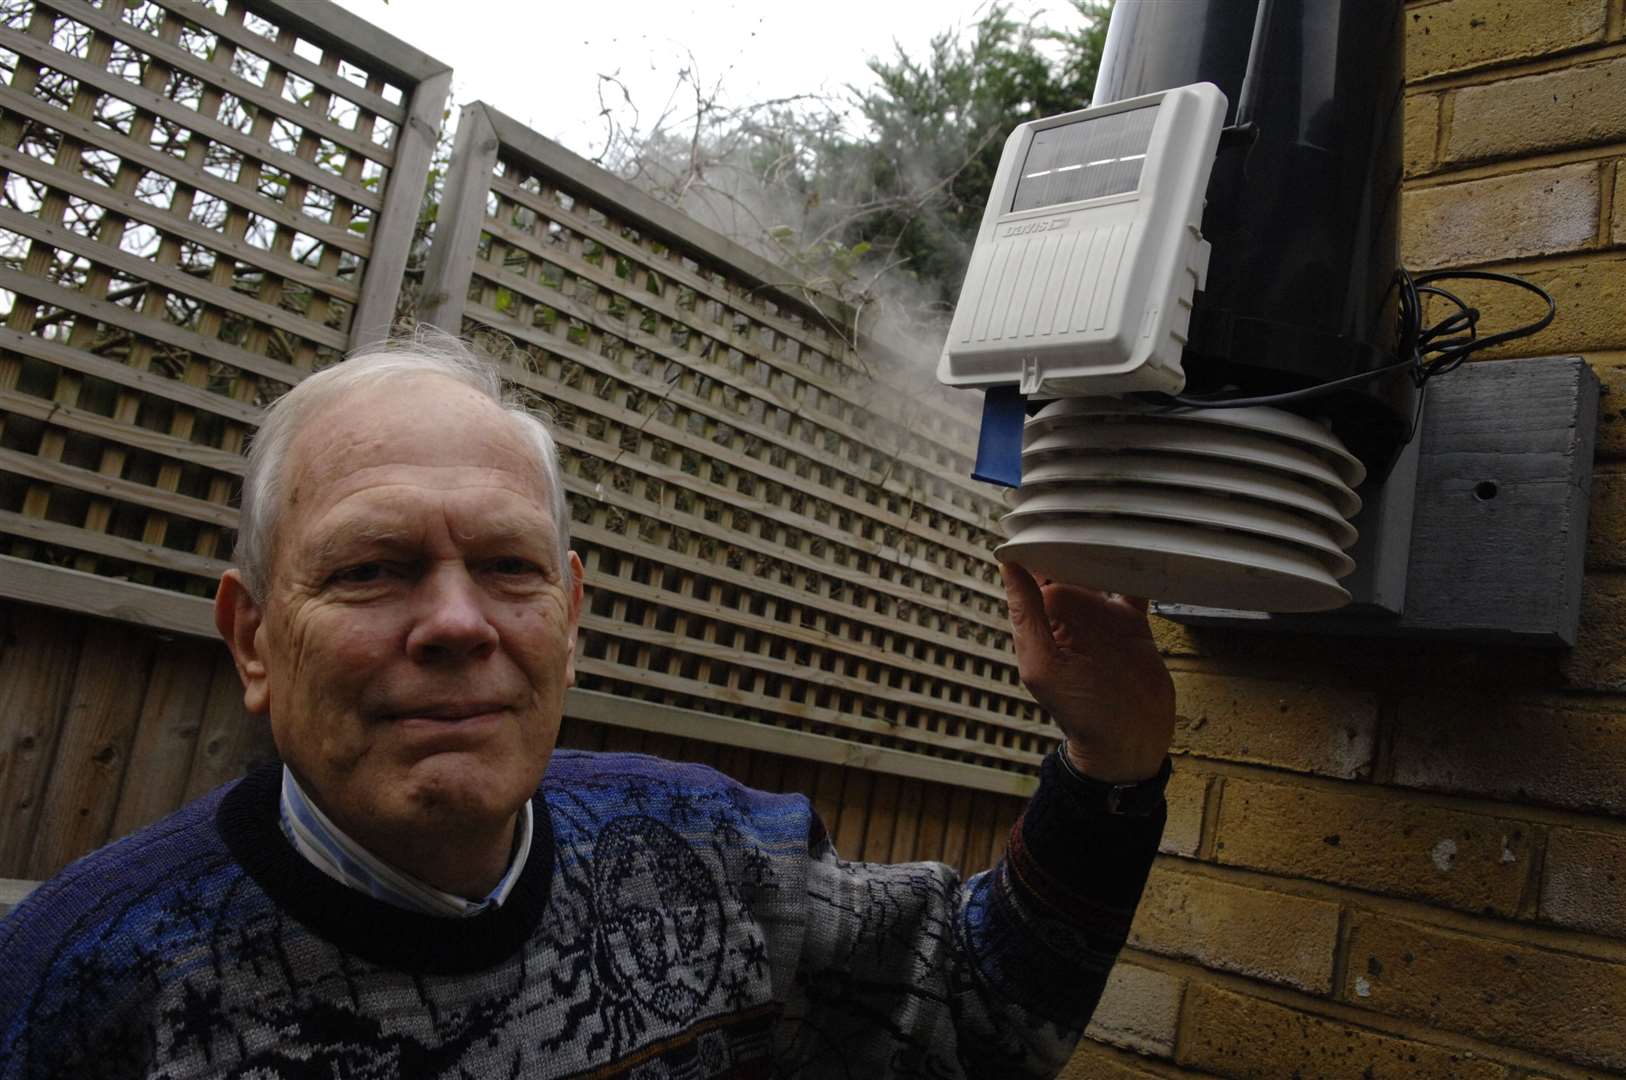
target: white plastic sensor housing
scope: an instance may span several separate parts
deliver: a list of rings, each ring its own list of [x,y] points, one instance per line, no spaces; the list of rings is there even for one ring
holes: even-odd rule
[[[1210,248],[1199,232],[1204,201],[1227,105],[1225,95],[1213,84],[1199,83],[1023,124],[1007,140],[939,366],[941,383],[971,388],[1015,383],[1028,398],[1110,395],[1141,391],[1180,392],[1185,382],[1181,358],[1189,327],[1194,292],[1205,283]]]

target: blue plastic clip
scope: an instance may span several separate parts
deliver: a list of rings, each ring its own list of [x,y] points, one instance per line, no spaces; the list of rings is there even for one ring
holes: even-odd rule
[[[977,454],[972,476],[976,479],[1013,488],[1020,487],[1022,472],[1022,434],[1026,416],[1026,399],[1015,383],[991,387],[985,393]]]

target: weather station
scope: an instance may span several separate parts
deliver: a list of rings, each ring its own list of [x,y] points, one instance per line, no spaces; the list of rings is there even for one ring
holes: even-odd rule
[[[1598,382],[1579,357],[1469,361],[1473,354],[1537,333],[1559,316],[1552,298],[1531,281],[1482,270],[1420,272],[1400,262],[1404,46],[1403,3],[1358,1],[1119,0],[1113,11],[1092,107],[1023,124],[1009,135],[940,360],[940,382],[985,393],[975,477],[1009,488],[998,557],[1049,579],[1152,598],[1163,615],[1198,625],[1572,645],[1577,630]],[[1520,326],[1495,309],[1525,291],[1541,314]],[[1461,295],[1472,280],[1482,309]]]

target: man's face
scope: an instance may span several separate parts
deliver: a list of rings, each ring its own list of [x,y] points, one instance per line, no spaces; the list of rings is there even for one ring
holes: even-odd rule
[[[573,682],[573,651],[582,593],[580,564],[573,552],[562,568],[543,474],[511,419],[481,395],[444,377],[425,374],[358,391],[312,417],[288,450],[286,497],[277,530],[268,592],[253,641],[264,668],[263,680],[247,679],[249,708],[268,712],[277,749],[318,802],[347,831],[364,841],[444,824],[492,827],[513,815],[538,785],[557,736],[565,689]]]

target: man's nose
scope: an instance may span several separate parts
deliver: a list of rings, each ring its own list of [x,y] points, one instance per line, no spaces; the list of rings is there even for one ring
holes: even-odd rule
[[[414,624],[409,633],[407,648],[412,659],[425,662],[454,658],[478,658],[490,653],[496,646],[498,635],[486,612],[484,595],[466,567],[460,563],[438,563],[418,583]]]

